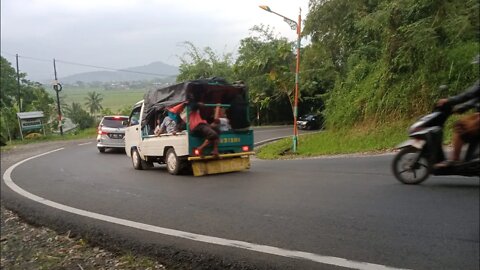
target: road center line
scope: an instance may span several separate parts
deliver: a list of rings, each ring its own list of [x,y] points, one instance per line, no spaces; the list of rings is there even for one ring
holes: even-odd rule
[[[92,212],[60,204],[35,195],[23,189],[14,183],[11,177],[13,170],[18,166],[30,160],[59,151],[65,148],[60,148],[31,157],[18,162],[7,169],[3,175],[3,179],[6,185],[15,192],[29,199],[42,204],[67,212],[94,219],[112,223],[142,230],[170,236],[206,243],[249,250],[279,256],[298,259],[302,259],[320,263],[343,267],[354,269],[377,270],[377,269],[388,270],[400,269],[382,265],[350,260],[338,257],[326,256],[307,252],[291,250],[241,241],[222,238],[192,233],[166,228],[151,225],[110,216]]]
[[[255,133],[272,132],[270,131],[281,131],[290,130],[290,128],[284,128],[270,129],[266,128],[265,130],[259,129],[255,129],[254,132]],[[291,128],[293,131],[293,126]]]
[[[88,142],[86,143],[77,144],[80,146],[91,144],[93,142]]]

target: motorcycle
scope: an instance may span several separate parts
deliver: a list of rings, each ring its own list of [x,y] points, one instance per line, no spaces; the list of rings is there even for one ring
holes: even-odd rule
[[[444,125],[448,118],[453,113],[463,113],[472,107],[472,104],[466,103],[453,108],[444,106],[434,108],[433,112],[422,117],[410,127],[408,131],[410,139],[395,147],[400,150],[393,159],[392,166],[392,170],[396,179],[405,184],[418,184],[424,181],[431,175],[449,175],[472,176],[480,176],[480,149],[478,140],[468,145],[464,158],[462,161],[454,165],[435,169],[434,165],[443,161],[446,159],[442,146]]]

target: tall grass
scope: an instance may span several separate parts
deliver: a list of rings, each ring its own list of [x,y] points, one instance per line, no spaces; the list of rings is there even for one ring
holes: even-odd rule
[[[433,49],[424,63],[408,72],[392,72],[391,67],[386,61],[382,59],[372,63],[364,59],[352,56],[349,63],[350,68],[344,77],[338,77],[334,89],[328,93],[325,112],[328,128],[347,127],[366,122],[387,123],[394,121],[412,119],[430,111],[438,99],[448,97],[459,93],[474,83],[478,79],[479,65],[471,65],[472,56],[478,54],[479,42],[464,42],[445,49]],[[439,85],[448,85],[448,90],[440,89]]]
[[[257,152],[257,157],[264,159],[286,159],[290,158],[355,153],[365,153],[384,152],[393,150],[396,145],[408,139],[407,129],[415,120],[403,120],[397,121],[387,124],[370,123],[366,122],[362,124],[349,128],[327,130],[317,133],[300,136],[296,155],[291,152],[292,142],[290,138],[283,139],[268,145],[261,147]],[[452,126],[454,121],[459,117],[453,117],[446,123],[444,143],[449,143],[451,139]]]

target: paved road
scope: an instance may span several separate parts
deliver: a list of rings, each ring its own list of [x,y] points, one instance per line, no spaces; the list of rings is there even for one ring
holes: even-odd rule
[[[19,165],[11,173],[11,179],[21,188],[44,199],[71,207],[65,210],[80,209],[89,212],[79,212],[92,217],[84,217],[58,210],[22,198],[6,190],[2,182],[2,196],[17,203],[29,215],[50,224],[81,230],[97,237],[102,244],[108,241],[159,255],[172,261],[199,268],[234,268],[317,269],[345,269],[339,267],[372,269],[385,266],[396,268],[423,269],[479,269],[479,181],[473,178],[433,177],[420,186],[408,186],[397,183],[389,171],[390,155],[275,161],[253,160],[251,171],[195,178],[190,176],[170,176],[162,166],[148,171],[134,171],[127,156],[120,152],[98,153],[94,144],[68,144],[64,149],[28,161]],[[266,130],[256,132],[256,142],[274,136]],[[273,134],[290,133],[272,128]]]

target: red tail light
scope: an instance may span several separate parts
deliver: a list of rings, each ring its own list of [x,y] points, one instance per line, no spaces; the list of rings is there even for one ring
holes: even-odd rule
[[[247,152],[250,150],[249,147],[250,146],[242,146],[242,151]]]
[[[100,135],[107,135],[108,133],[104,131],[103,132],[100,128],[97,133]]]

